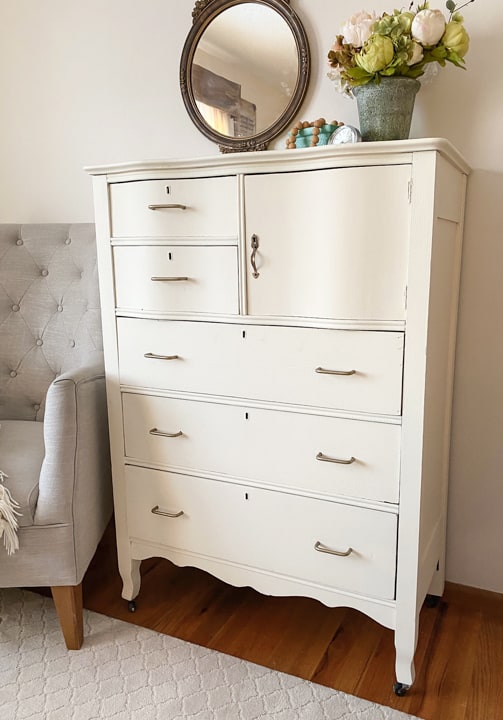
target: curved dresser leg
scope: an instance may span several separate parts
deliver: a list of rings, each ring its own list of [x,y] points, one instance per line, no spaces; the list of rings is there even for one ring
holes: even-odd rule
[[[417,642],[417,623],[410,627],[395,630],[395,637],[396,659],[395,665],[396,677],[397,682],[393,685],[393,691],[398,695],[405,695],[407,691],[414,682],[415,676],[414,656]]]
[[[141,582],[140,568],[141,562],[140,560],[131,559],[126,563],[122,563],[119,568],[121,576],[123,582],[122,597],[129,601],[133,601],[137,596],[139,594]]]

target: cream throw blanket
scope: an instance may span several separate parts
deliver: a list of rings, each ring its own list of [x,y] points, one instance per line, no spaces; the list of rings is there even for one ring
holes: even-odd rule
[[[19,549],[19,543],[17,535],[18,524],[17,517],[21,514],[15,509],[20,506],[13,498],[8,488],[3,483],[8,476],[0,469],[0,539],[3,536],[4,545],[8,554],[12,555],[15,551]]]

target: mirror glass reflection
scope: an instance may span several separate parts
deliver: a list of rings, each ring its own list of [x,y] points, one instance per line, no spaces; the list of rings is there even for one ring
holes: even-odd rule
[[[254,3],[245,3],[225,9],[212,20],[201,35],[194,54],[191,72],[191,81],[196,105],[205,123],[216,132],[229,138],[248,138],[262,132],[275,123],[288,107],[297,85],[300,71],[297,44],[293,33],[283,17],[272,8]]]

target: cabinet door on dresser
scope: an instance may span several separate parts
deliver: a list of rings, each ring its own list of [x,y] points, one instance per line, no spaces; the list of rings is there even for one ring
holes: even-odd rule
[[[249,176],[245,178],[247,287],[248,314],[252,315],[375,320],[404,320],[405,314],[410,204],[409,199],[409,185],[411,170],[409,165],[393,165],[334,169]]]

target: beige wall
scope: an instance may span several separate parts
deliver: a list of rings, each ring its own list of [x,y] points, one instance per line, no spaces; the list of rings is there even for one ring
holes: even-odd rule
[[[0,222],[89,221],[93,216],[90,179],[81,171],[84,165],[161,157],[186,157],[217,154],[217,148],[197,131],[185,112],[178,87],[179,56],[191,22],[192,0],[44,0],[1,0],[0,11]],[[469,182],[454,404],[451,489],[448,526],[448,578],[453,581],[503,592],[503,576],[501,514],[503,507],[503,318],[503,135],[499,127],[503,114],[500,68],[503,4],[498,0],[478,0],[463,10],[472,42],[465,72],[452,67],[445,68],[417,97],[411,137],[442,136],[452,140],[474,169]],[[326,54],[341,22],[363,6],[359,0],[290,0],[306,26],[312,50],[313,70],[309,92],[298,119],[312,120],[321,116],[357,125],[356,104],[337,95],[326,77]],[[385,1],[366,8],[391,11],[395,4]],[[273,145],[284,147],[286,132]],[[432,7],[444,7],[432,0]]]

